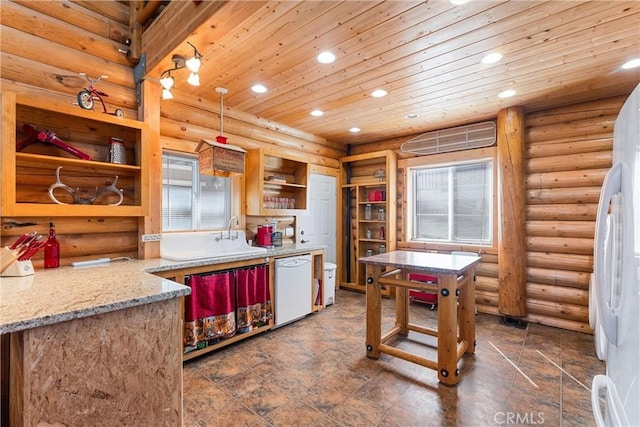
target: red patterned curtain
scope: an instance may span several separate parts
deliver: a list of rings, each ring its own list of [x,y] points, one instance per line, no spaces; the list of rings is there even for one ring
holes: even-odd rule
[[[205,275],[196,275],[186,278],[185,284],[191,287],[192,293],[185,298],[185,326],[184,337],[185,351],[201,348],[214,343],[223,338],[230,337],[236,333],[234,276],[233,271],[215,274]]]
[[[251,331],[255,327],[259,327],[265,325],[273,316],[271,299],[268,278],[268,266],[259,266],[248,269],[241,269],[236,272],[237,292],[237,314],[238,332],[243,333]]]

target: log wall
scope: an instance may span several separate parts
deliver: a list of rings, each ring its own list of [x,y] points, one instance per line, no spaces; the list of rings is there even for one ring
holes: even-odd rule
[[[526,195],[527,211],[526,215],[527,303],[529,321],[580,331],[591,332],[588,323],[588,289],[593,260],[593,241],[595,226],[595,215],[604,175],[611,164],[612,157],[613,123],[626,97],[617,97],[528,114],[526,119],[525,150]]]
[[[123,1],[50,1],[15,0],[2,2],[0,18],[0,65],[2,89],[46,98],[53,106],[74,104],[77,94],[88,82],[77,73],[83,72],[93,77],[106,74],[109,78],[97,84],[98,89],[108,93],[107,104],[109,111],[119,107],[127,118],[157,122],[139,114],[133,77],[133,66],[121,51],[127,51],[129,8]],[[1,217],[0,245],[6,244],[25,232],[34,230],[47,235],[49,221],[55,222],[61,248],[61,266],[80,259],[125,256],[152,256],[159,251],[146,251],[152,243],[143,247],[139,240],[139,233],[159,232],[159,209],[152,208],[152,215],[139,222],[137,218],[73,218],[67,217],[43,218]],[[229,142],[247,149],[261,147],[274,148],[285,153],[305,156],[311,163],[338,169],[338,158],[346,154],[344,148],[315,136],[229,108],[224,109],[224,130]],[[162,102],[158,97],[160,119],[158,130],[155,124],[151,128],[162,149],[192,153],[202,138],[214,139],[219,134],[220,114],[219,102],[210,102],[183,96],[178,90],[174,90],[175,100]],[[32,259],[36,269],[43,267],[42,252]],[[156,178],[161,172],[156,165],[150,173]],[[149,179],[157,188],[161,180]],[[268,218],[258,218],[251,221],[265,222]],[[152,194],[162,194],[158,187]],[[290,223],[291,218],[284,218],[284,222]]]
[[[596,210],[602,183],[612,159],[613,126],[616,117],[626,97],[622,96],[525,114],[525,144],[524,151],[526,222],[524,231],[526,242],[525,256],[526,274],[527,316],[523,319],[533,322],[571,330],[592,333],[588,325],[588,284],[593,262],[593,244]],[[498,309],[498,249],[482,248],[482,259],[477,269],[476,304],[479,312],[501,315]],[[451,247],[434,245],[410,246],[403,242],[404,204],[405,186],[403,169],[398,172],[398,247],[430,251],[451,251]],[[383,148],[396,150],[399,157],[410,157],[399,151],[400,144],[411,137],[401,140],[397,139],[353,146],[352,155]],[[453,250],[475,250],[472,248],[458,247]]]
[[[110,77],[95,86],[109,95],[105,100],[110,111],[116,108],[122,109],[126,118],[138,119],[132,64],[118,49],[127,50],[125,42],[128,35],[128,6],[116,1],[100,2],[100,11],[91,6],[92,2],[44,1],[18,1],[3,1],[0,17],[0,64],[2,90],[38,96],[49,101],[52,106],[61,105],[67,106],[77,102],[75,95],[88,84],[81,71],[92,77],[105,74]],[[55,223],[61,250],[61,264],[65,265],[77,260],[124,256],[138,257],[138,218],[79,217],[1,217],[0,245],[4,245],[27,231],[36,231],[47,236],[49,221]],[[43,254],[41,250],[32,260],[37,270],[43,267]]]

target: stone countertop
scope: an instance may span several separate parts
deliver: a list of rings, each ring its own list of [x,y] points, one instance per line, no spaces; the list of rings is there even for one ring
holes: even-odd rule
[[[398,268],[410,268],[414,270],[436,273],[453,273],[460,274],[470,266],[480,261],[481,258],[477,256],[447,254],[398,250],[371,256],[358,258],[358,261],[364,264],[387,266],[392,266]]]
[[[157,272],[210,265],[222,264],[238,261],[292,255],[326,248],[325,246],[305,244],[270,248],[264,253],[212,258],[189,261],[172,261],[161,259],[118,261],[86,267],[74,267],[68,266],[55,269],[36,271],[34,275],[22,277],[0,277],[0,334],[4,334],[75,319],[184,296],[190,294],[190,288],[152,274]]]

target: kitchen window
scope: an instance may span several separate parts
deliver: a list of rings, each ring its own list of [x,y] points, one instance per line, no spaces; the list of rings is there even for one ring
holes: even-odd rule
[[[407,238],[409,242],[492,246],[494,239],[494,157],[445,162],[428,161],[428,155],[422,163],[407,167]],[[451,154],[440,159],[452,159]]]
[[[199,173],[198,158],[190,156],[184,156],[164,153],[163,157],[162,178],[162,225],[163,231],[181,231],[226,228],[231,216],[231,196],[232,186],[230,178],[205,175]]]

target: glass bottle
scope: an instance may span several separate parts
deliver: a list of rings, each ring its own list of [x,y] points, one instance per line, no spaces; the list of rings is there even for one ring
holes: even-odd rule
[[[44,246],[44,268],[55,268],[59,267],[59,244],[56,238],[56,232],[54,226],[54,224],[50,222],[49,236]]]
[[[377,218],[380,221],[384,221],[385,219],[385,210],[382,208],[381,207],[378,211]]]
[[[379,234],[379,238],[380,240],[384,240],[385,238],[385,230],[384,226],[381,226],[380,229]]]
[[[369,229],[367,229],[366,232],[366,237],[367,239],[371,239],[372,237],[372,231]]]
[[[370,204],[366,204],[365,209],[365,220],[371,220],[372,218],[372,205]]]

